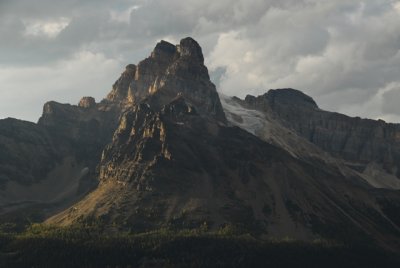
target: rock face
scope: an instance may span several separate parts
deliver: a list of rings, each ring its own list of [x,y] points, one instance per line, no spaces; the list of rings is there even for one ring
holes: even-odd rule
[[[244,100],[234,99],[244,107],[261,111],[273,118],[277,119],[282,125],[292,130],[297,134],[334,156],[345,160],[349,166],[358,171],[367,173],[365,175],[372,175],[374,167],[378,167],[381,171],[378,173],[380,177],[384,173],[389,176],[396,177],[400,180],[400,124],[394,124],[386,123],[381,120],[374,120],[349,117],[341,114],[324,111],[318,108],[312,98],[294,89],[280,89],[276,90],[270,90],[266,94],[256,97],[248,95]]]
[[[196,107],[201,115],[212,116],[222,122],[227,122],[215,87],[210,80],[207,68],[204,65],[204,60],[201,48],[196,41],[191,38],[185,38],[176,46],[164,41],[159,42],[150,56],[136,65],[130,64],[115,83],[111,92],[107,97],[107,100],[113,102],[121,102],[126,105],[138,104],[146,99],[148,103],[158,109],[162,107],[179,94],[183,96]]]
[[[112,88],[112,90],[108,95],[106,99],[113,102],[123,102],[132,103],[133,101],[133,97],[130,93],[130,95],[128,98],[128,93],[130,84],[133,79],[134,79],[136,71],[136,66],[132,64],[126,66],[125,70],[121,75],[119,79],[115,82]]]
[[[386,240],[377,237],[396,237],[396,231],[374,226],[382,220],[394,228],[398,228],[375,203],[381,192],[371,193],[373,188],[357,175],[347,176],[335,167],[319,162],[296,159],[284,150],[269,144],[239,128],[223,126],[216,120],[202,117],[183,96],[173,100],[159,111],[153,110],[144,102],[124,114],[110,144],[104,150],[100,166],[100,182],[99,187],[71,209],[65,211],[49,219],[49,223],[66,225],[79,221],[99,220],[106,225],[114,223],[121,228],[142,231],[161,227],[188,228],[198,227],[206,222],[209,227],[217,229],[227,224],[238,224],[251,232],[278,237],[290,236],[294,238],[311,240],[320,236],[362,242],[372,236],[384,244]],[[398,198],[396,194],[390,198]]]
[[[224,100],[225,113],[215,86],[211,83],[200,46],[192,38],[184,38],[177,46],[161,40],[149,57],[135,65],[128,65],[106,98],[99,103],[85,96],[78,106],[49,102],[44,105],[43,114],[37,125],[8,119],[0,122],[0,148],[6,148],[7,153],[0,153],[0,172],[4,173],[0,201],[0,214],[17,208],[11,206],[11,201],[26,209],[30,199],[39,201],[52,216],[46,222],[65,226],[78,222],[102,224],[107,228],[140,231],[163,227],[170,228],[190,228],[206,225],[214,230],[227,225],[237,226],[259,237],[292,238],[311,240],[322,237],[346,242],[375,243],[395,250],[400,241],[400,222],[397,214],[400,207],[399,191],[378,189],[366,181],[362,173],[356,171],[354,166],[392,163],[388,168],[395,174],[397,154],[397,126],[369,120],[353,119],[337,114],[321,111],[312,99],[299,91],[288,89],[270,91],[263,96]],[[98,184],[94,189],[87,179],[98,179]],[[18,170],[23,171],[26,176],[20,182]],[[23,180],[31,182],[31,188],[23,187]],[[77,202],[68,209],[62,209],[73,202]]]
[[[102,151],[107,143],[111,142],[113,134],[118,125],[119,117],[127,110],[142,102],[156,110],[159,110],[167,103],[178,96],[184,96],[193,106],[197,106],[198,112],[203,116],[213,118],[222,123],[226,121],[219,98],[214,85],[210,81],[207,69],[204,65],[204,61],[201,49],[197,42],[190,38],[186,38],[181,41],[179,45],[175,45],[162,41],[156,46],[150,57],[136,65],[130,64],[115,83],[112,90],[104,100],[97,104],[93,97],[83,97],[77,106],[50,101],[44,105],[42,115],[37,125],[15,120],[4,120],[0,122],[0,145],[3,160],[0,164],[1,187],[5,193],[17,192],[13,194],[3,194],[0,200],[0,215],[11,210],[10,203],[19,204],[15,209],[25,208],[37,203],[45,204],[56,196],[63,196],[63,199],[76,200],[81,197],[73,191],[65,194],[64,189],[54,190],[60,192],[53,195],[44,194],[42,184],[50,184],[56,170],[70,162],[73,168],[65,170],[64,174],[72,174],[79,173],[78,167],[83,170],[87,168],[92,179],[92,183],[82,182],[76,188],[81,194],[93,187]],[[19,189],[19,184],[29,184],[29,188]],[[76,181],[71,179],[71,186],[63,187],[69,189]],[[1,211],[1,207],[8,208]]]
[[[283,108],[284,109],[292,107],[299,109],[318,109],[318,107],[314,100],[300,91],[293,89],[287,88],[285,89],[271,90],[261,96],[255,97],[248,94],[245,99],[243,104],[249,107],[256,109],[263,110],[267,110],[268,108],[275,109]]]
[[[86,108],[94,108],[96,105],[95,99],[92,97],[83,97],[80,101],[78,105],[79,107]]]
[[[56,165],[57,161],[61,160],[59,155],[49,133],[35,124],[19,120],[9,118],[0,121],[0,188],[5,187],[9,181],[15,181],[22,184],[31,184],[36,182],[42,178]]]
[[[105,145],[111,141],[113,133],[117,125],[121,110],[118,106],[106,104],[96,104],[93,98],[83,97],[78,106],[49,102],[44,105],[42,116],[37,124],[13,119],[0,120],[0,221],[7,221],[13,217],[24,219],[28,217],[42,219],[55,211],[73,204],[98,184],[96,169],[101,157],[101,153]],[[34,211],[32,216],[30,211]]]

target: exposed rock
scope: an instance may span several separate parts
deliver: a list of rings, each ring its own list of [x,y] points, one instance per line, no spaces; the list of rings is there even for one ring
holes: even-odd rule
[[[97,152],[97,156],[92,144],[80,143],[67,135],[62,137],[56,133],[44,126],[14,119],[0,120],[0,221],[24,221],[28,216],[36,221],[44,219],[53,213],[71,205],[78,200],[98,184],[94,173],[101,151]],[[90,165],[90,173],[85,173],[85,176],[80,176],[80,172],[87,164]],[[87,151],[87,155],[82,154]]]
[[[392,235],[392,231],[382,229],[376,230],[374,225],[381,221],[391,224],[375,205],[375,195],[370,192],[372,188],[359,177],[347,177],[334,167],[322,162],[312,162],[296,159],[284,150],[269,144],[237,127],[225,127],[196,113],[184,97],[179,97],[159,111],[152,110],[146,103],[140,104],[124,115],[111,143],[105,148],[100,166],[100,186],[75,206],[76,210],[68,210],[51,218],[48,222],[64,225],[92,217],[98,218],[107,223],[115,222],[121,228],[143,230],[171,226],[182,228],[198,227],[205,222],[213,229],[228,224],[240,224],[251,231],[278,237],[290,236],[294,238],[311,240],[320,235],[326,237],[333,234],[336,238],[362,241],[375,232],[374,237]]]
[[[196,41],[191,38],[186,38],[181,40],[180,44],[176,46],[164,41],[157,44],[150,57],[142,61],[135,68],[134,65],[130,65],[116,82],[111,93],[107,96],[107,100],[115,102],[120,102],[126,105],[138,104],[146,98],[155,110],[160,109],[167,104],[179,94],[183,96],[198,110],[201,115],[213,117],[221,122],[226,122],[226,120],[215,86],[210,80],[207,68],[204,65],[204,60],[201,48]]]
[[[198,43],[193,39],[189,37],[188,38],[182,39],[179,46],[178,45],[178,50],[180,54],[181,57],[187,57],[202,64],[204,64],[204,58],[202,52],[202,50]]]
[[[9,217],[10,213],[18,216],[17,211],[29,210],[34,207],[42,207],[47,209],[40,210],[34,209],[37,217],[41,218],[80,199],[85,194],[97,185],[96,168],[101,158],[101,153],[105,145],[111,141],[113,133],[118,123],[120,112],[118,106],[106,104],[95,104],[94,99],[85,97],[78,106],[53,102],[46,103],[43,108],[43,115],[39,120],[38,124],[12,119],[0,120],[0,219]],[[85,176],[81,175],[82,170],[85,170]],[[22,212],[21,218],[26,217]]]
[[[334,156],[345,159],[348,165],[358,171],[362,172],[365,170],[370,175],[374,173],[367,166],[371,163],[375,163],[385,170],[391,176],[396,176],[400,179],[400,124],[390,124],[380,120],[362,119],[358,117],[349,117],[338,113],[334,113],[320,110],[312,98],[296,90],[290,89],[279,89],[277,90],[271,90],[267,93],[258,97],[248,96],[243,101],[236,98],[233,100],[245,107],[264,112],[266,116],[278,120],[281,124],[312,143]],[[382,175],[382,171],[378,172]]]
[[[92,97],[83,97],[80,101],[78,105],[79,107],[84,108],[88,108],[86,109],[93,108],[97,105],[96,104],[95,99]]]
[[[246,106],[251,107],[255,109],[266,109],[269,107],[275,108],[275,106],[283,105],[288,106],[292,106],[296,107],[300,109],[304,108],[313,109],[317,109],[318,107],[315,101],[310,97],[306,95],[302,92],[294,89],[287,88],[285,89],[270,90],[263,95],[256,97],[251,95],[247,95],[244,101],[245,101]]]
[[[156,45],[156,46],[151,54],[151,58],[156,59],[167,62],[171,60],[175,56],[177,51],[177,47],[174,45],[170,43],[163,40]]]
[[[0,188],[5,187],[9,181],[14,181],[23,184],[31,184],[43,180],[48,172],[61,160],[61,156],[57,153],[57,148],[48,132],[39,126],[30,122],[9,118],[0,121]]]
[[[108,94],[106,99],[113,102],[131,102],[134,100],[130,98],[128,98],[128,92],[129,86],[131,82],[134,79],[136,71],[136,66],[132,64],[128,64],[130,65],[127,65],[125,71],[121,74],[120,78],[116,81],[112,87],[112,91]]]

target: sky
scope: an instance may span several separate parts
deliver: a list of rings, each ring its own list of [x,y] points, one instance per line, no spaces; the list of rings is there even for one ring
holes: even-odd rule
[[[202,45],[206,64],[218,91],[226,95],[243,97],[249,94],[258,95],[275,88],[296,88],[313,97],[322,109],[358,116],[400,123],[400,1],[394,0],[241,0],[90,0],[0,0],[0,118],[12,117],[36,122],[46,101],[53,100],[63,103],[76,104],[82,96],[93,96],[99,101],[106,95],[127,64],[136,63],[148,56],[158,41],[165,40],[174,43],[190,35]]]

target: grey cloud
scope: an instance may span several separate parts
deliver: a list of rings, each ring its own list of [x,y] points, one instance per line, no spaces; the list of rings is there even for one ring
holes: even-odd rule
[[[122,0],[112,1],[104,0],[72,1],[50,0],[0,0],[0,34],[2,38],[0,45],[0,75],[12,66],[18,72],[25,68],[36,70],[40,67],[49,67],[68,72],[67,63],[72,62],[77,66],[91,66],[87,59],[80,61],[75,58],[81,52],[94,54],[93,64],[103,64],[111,60],[114,64],[106,70],[115,73],[118,65],[121,70],[128,63],[135,63],[149,54],[155,43],[161,39],[176,41],[186,36],[193,36],[202,46],[212,78],[224,94],[231,95],[261,94],[269,88],[292,87],[302,90],[314,97],[322,108],[368,117],[383,117],[399,113],[396,106],[391,102],[400,92],[387,90],[387,85],[400,82],[398,72],[400,65],[400,10],[394,8],[395,0],[368,0],[334,1],[312,0],[207,0],[169,1],[145,0]],[[53,20],[65,16],[71,23],[54,38],[33,37],[24,35],[25,27],[22,20]],[[50,88],[44,83],[35,83],[36,94],[50,94]],[[71,87],[86,85],[87,76],[76,74],[76,81]],[[84,92],[72,90],[64,96],[65,100],[75,99]],[[8,88],[14,88],[20,84],[7,81]],[[0,86],[0,93],[4,94],[8,89]],[[111,10],[115,16],[124,16],[118,20],[112,17]],[[69,81],[60,77],[58,83]],[[108,87],[116,77],[103,86]],[[41,85],[49,90],[40,91]],[[48,75],[55,74],[48,70]]]
[[[400,115],[400,108],[399,110],[400,104],[400,84],[397,85],[397,86],[391,89],[383,94],[383,101],[382,108],[383,112],[390,114]]]
[[[110,1],[55,1],[45,0],[31,1],[25,0],[9,1],[7,0],[0,3],[0,32],[5,41],[0,43],[0,59],[2,64],[14,65],[39,64],[46,64],[50,61],[60,60],[69,57],[84,47],[100,42],[106,38],[113,40],[120,37],[120,31],[124,32],[125,37],[127,36],[129,25],[120,25],[115,22],[110,21]],[[60,18],[66,18],[70,20],[69,25],[64,29],[60,33],[56,38],[50,38],[27,36],[24,32],[25,28],[24,21],[28,24],[37,21],[43,21],[56,20]],[[124,9],[135,3],[131,1],[113,1],[112,8]]]
[[[221,90],[225,93],[243,96],[248,90],[260,95],[266,88],[289,87],[298,88],[315,97],[325,109],[351,111],[352,115],[378,116],[378,112],[374,113],[364,110],[362,103],[369,102],[387,84],[398,80],[399,52],[400,19],[398,11],[393,10],[392,1],[379,1],[379,5],[371,1],[328,2],[318,1],[309,1],[295,6],[269,9],[260,21],[248,27],[221,36],[212,56],[211,67],[227,66],[227,72],[221,83]],[[257,59],[249,62],[244,60],[246,51],[252,51]],[[349,109],[357,99],[360,110]],[[336,98],[332,95],[349,96],[346,98]],[[229,53],[229,49],[236,50]]]

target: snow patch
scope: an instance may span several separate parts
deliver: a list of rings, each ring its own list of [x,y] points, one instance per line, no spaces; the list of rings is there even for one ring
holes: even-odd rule
[[[262,112],[255,110],[247,109],[236,103],[228,96],[220,94],[220,98],[225,114],[227,118],[228,122],[235,126],[237,126],[251,133],[251,134],[256,135],[256,132],[264,128],[265,122],[265,116]]]

